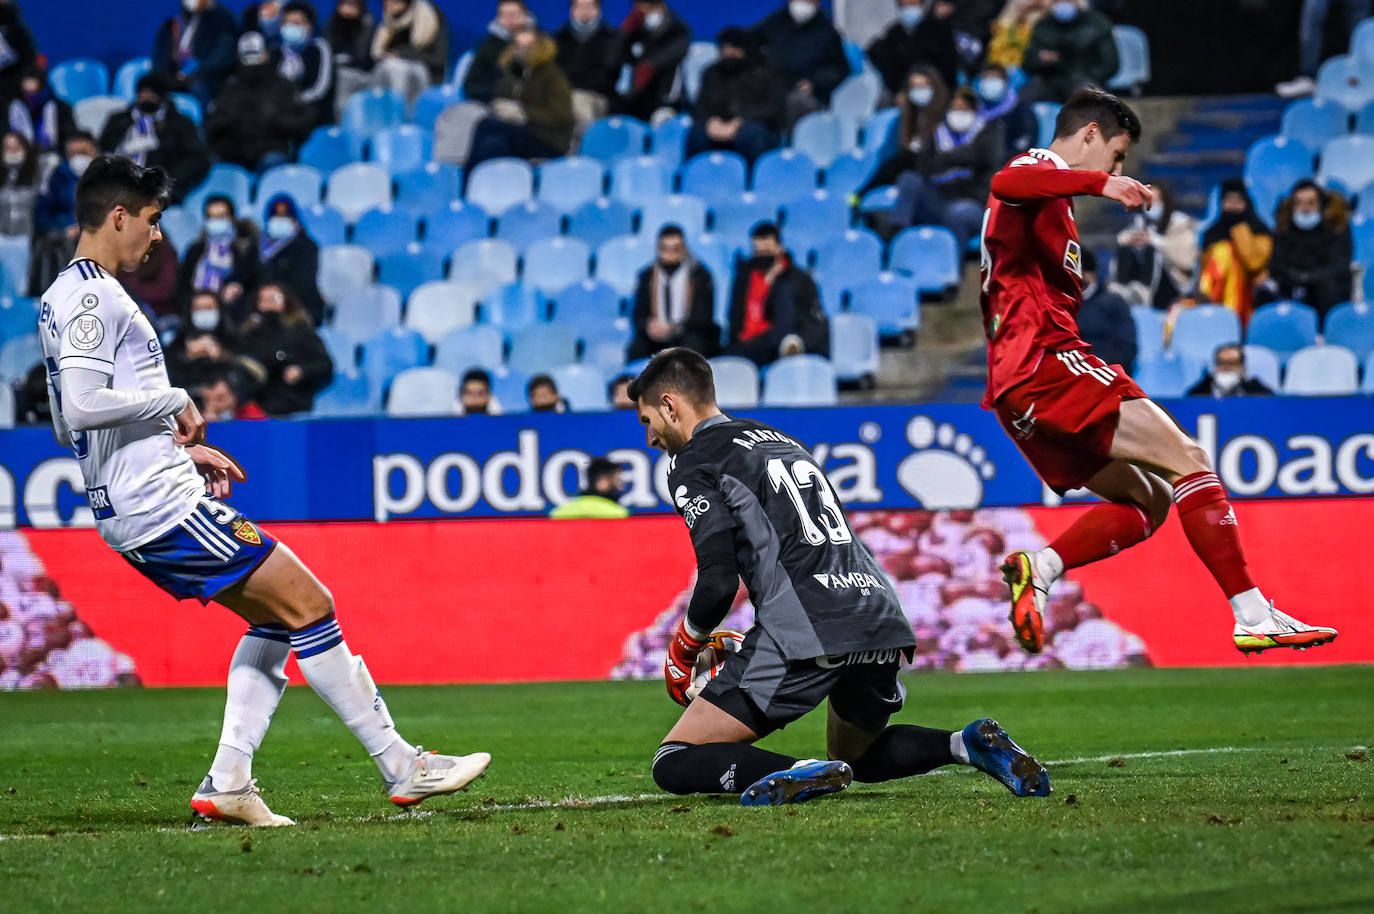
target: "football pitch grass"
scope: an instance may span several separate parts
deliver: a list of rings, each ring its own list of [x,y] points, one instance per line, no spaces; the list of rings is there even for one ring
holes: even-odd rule
[[[277,912],[552,911],[1351,911],[1374,911],[1374,769],[1363,746],[1374,743],[1374,667],[1264,668],[910,677],[907,707],[896,720],[952,728],[990,714],[1053,772],[1054,792],[1048,799],[1016,799],[993,780],[970,770],[874,785],[793,807],[741,809],[733,798],[662,796],[649,777],[648,762],[677,712],[657,682],[389,688],[384,691],[404,734],[440,751],[489,750],[495,761],[470,791],[401,812],[386,802],[375,768],[340,723],[307,688],[290,688],[254,768],[270,806],[300,822],[290,830],[191,826],[187,800],[206,770],[219,730],[223,694],[215,689],[0,695],[0,910]],[[823,752],[823,718],[815,713],[763,743],[780,751],[811,757]]]

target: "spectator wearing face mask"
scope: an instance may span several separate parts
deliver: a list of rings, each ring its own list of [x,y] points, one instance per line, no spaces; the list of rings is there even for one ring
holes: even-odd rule
[[[1279,298],[1301,301],[1314,307],[1323,317],[1333,306],[1350,300],[1352,289],[1351,264],[1354,258],[1349,209],[1343,196],[1338,193],[1325,191],[1311,180],[1302,180],[1278,206],[1272,256],[1269,263],[1269,274]]]
[[[284,0],[263,0],[245,6],[240,17],[241,26],[240,34],[252,31],[263,35],[270,48],[279,47],[281,39],[281,29],[284,19]]]
[[[1207,300],[1225,305],[1237,313],[1244,325],[1253,311],[1255,286],[1264,280],[1273,248],[1273,238],[1269,229],[1255,213],[1249,193],[1241,179],[1233,178],[1221,184],[1220,214],[1215,222],[1204,231],[1198,278],[1198,289]]]
[[[11,0],[0,0],[0,97],[9,97],[18,91],[21,75],[35,63],[37,56],[35,44],[31,32],[23,21],[17,4]]]
[[[659,109],[670,108],[676,104],[679,68],[691,44],[691,31],[685,21],[662,0],[634,0],[633,7],[621,25],[623,62],[632,68],[630,90],[614,102],[618,112],[648,121]]]
[[[29,237],[33,232],[35,208],[40,189],[40,171],[37,152],[21,133],[9,130],[0,141],[0,235]]]
[[[554,508],[549,516],[554,519],[621,519],[629,516],[630,510],[618,502],[624,491],[622,467],[603,457],[592,458],[586,470],[587,485],[577,496]]]
[[[947,5],[932,0],[899,0],[897,18],[886,31],[868,46],[867,56],[879,73],[887,90],[895,97],[903,90],[907,75],[914,65],[927,65],[939,72],[946,85],[956,85],[958,77],[958,56],[953,28]],[[938,15],[933,8],[939,6],[945,15]]]
[[[1234,344],[1219,346],[1215,352],[1213,368],[1194,386],[1188,390],[1187,396],[1210,396],[1218,399],[1242,396],[1273,396],[1273,391],[1260,381],[1248,375],[1242,346]]]
[[[1167,182],[1157,181],[1154,185],[1154,203],[1143,212],[1132,217],[1131,224],[1118,235],[1113,271],[1113,282],[1135,289],[1140,301],[1165,311],[1185,292],[1194,287],[1198,256],[1198,228],[1196,218],[1175,208],[1172,187]]]
[[[282,7],[280,35],[278,72],[295,87],[300,101],[311,110],[311,127],[332,123],[334,119],[334,61],[329,43],[322,37],[316,34],[317,14],[313,5],[303,0],[292,0]]]
[[[829,322],[821,307],[818,290],[809,275],[797,266],[781,243],[778,227],[770,223],[759,223],[751,232],[753,257],[740,262],[735,274],[730,311],[730,341],[725,353],[749,358],[762,368],[783,356],[807,353],[829,356]]]
[[[623,54],[621,34],[604,20],[599,0],[572,0],[569,19],[552,35],[558,47],[557,63],[572,85],[573,113],[579,132],[595,120],[607,115],[618,77]]]
[[[184,252],[178,285],[180,299],[189,300],[194,292],[207,290],[218,294],[225,305],[233,307],[246,289],[252,289],[258,282],[259,262],[257,232],[249,221],[238,219],[232,202],[228,197],[216,194],[207,197],[203,205],[204,225],[202,233]]]
[[[532,19],[523,0],[499,0],[496,7],[496,17],[487,25],[487,32],[472,49],[472,58],[463,83],[463,97],[472,101],[489,102],[495,97],[497,84],[501,76],[499,59],[511,43],[515,30]]]
[[[341,114],[342,103],[354,93],[371,85],[371,70],[373,66],[371,48],[376,27],[376,19],[363,0],[339,0],[324,27],[324,36],[329,45],[335,65],[335,99],[336,113]]]
[[[147,167],[162,167],[172,178],[172,204],[178,203],[206,177],[210,167],[209,151],[201,139],[196,126],[171,103],[169,81],[157,73],[147,73],[137,81],[135,101],[130,108],[110,116],[101,132],[100,145],[102,151],[124,155]]]
[[[711,273],[691,256],[681,227],[669,225],[658,231],[656,261],[639,274],[632,315],[634,335],[626,354],[627,361],[647,358],[664,348],[686,346],[710,358],[719,351],[720,330],[714,321],[714,285]]]
[[[806,114],[826,107],[834,90],[849,74],[849,65],[841,37],[827,14],[820,9],[816,0],[791,0],[757,23],[753,30],[766,54],[781,74],[788,88],[787,119],[789,127]]]
[[[314,114],[297,93],[295,85],[278,71],[261,35],[249,32],[239,38],[239,67],[206,117],[205,128],[208,142],[222,160],[258,171],[286,162],[294,146],[305,139],[312,127]]]
[[[266,207],[259,251],[260,259],[259,277],[262,282],[278,284],[296,291],[300,301],[317,327],[324,321],[325,304],[317,286],[319,247],[302,226],[297,206],[289,195],[279,194],[269,200]]]
[[[566,402],[559,394],[556,383],[549,374],[536,374],[528,381],[526,393],[529,406],[532,411],[564,413],[568,411]]]
[[[52,93],[45,73],[35,65],[23,71],[18,93],[8,98],[5,108],[9,129],[18,133],[39,152],[60,151],[64,142],[76,129],[72,107]]]
[[[1110,19],[1088,8],[1085,0],[1055,0],[1046,16],[1036,24],[1022,62],[1022,68],[1031,79],[1026,94],[1037,100],[1065,101],[1073,92],[1086,86],[1104,87],[1118,69],[1119,63]]]
[[[1018,91],[1011,83],[1006,68],[996,64],[989,64],[984,66],[972,84],[979,102],[979,114],[985,123],[1001,122],[1006,140],[1006,154],[1011,156],[1034,145],[1036,124],[1030,105],[1023,102]]]
[[[552,39],[528,23],[517,26],[510,45],[498,59],[502,74],[491,107],[492,114],[479,122],[474,132],[467,164],[469,169],[486,160],[499,157],[554,158],[567,154],[572,141],[573,123],[571,86],[556,64],[557,47]]]
[[[181,326],[175,338],[166,351],[167,367],[171,383],[187,389],[194,389],[223,374],[233,367],[233,360],[239,343],[237,335],[229,324],[229,315],[212,292],[199,292],[193,296],[188,307],[183,311]]]
[[[232,14],[212,0],[182,0],[180,13],[164,21],[156,33],[152,55],[152,70],[165,78],[178,90],[193,94],[207,108],[235,67],[235,39],[239,29]]]
[[[383,0],[383,20],[374,33],[371,55],[376,63],[373,73],[375,85],[403,94],[411,102],[427,87],[443,83],[447,66],[450,35],[449,23],[437,6],[429,0]]]
[[[255,398],[265,412],[273,417],[309,411],[317,392],[329,384],[333,376],[332,360],[300,302],[289,289],[273,284],[264,284],[257,290],[256,311],[243,323],[241,345],[243,355],[260,367],[263,380]]]
[[[1082,304],[1077,314],[1080,336],[1091,345],[1093,353],[1109,365],[1121,365],[1128,375],[1133,371],[1138,349],[1136,326],[1127,301],[1119,294],[1101,281],[1096,254],[1085,246],[1081,251],[1082,281],[1083,285]]]
[[[1035,26],[1046,13],[1048,5],[1044,0],[1008,0],[993,23],[985,61],[985,65],[996,65],[1005,68],[1021,68]]]
[[[761,54],[753,35],[745,29],[729,26],[717,36],[720,57],[703,72],[692,125],[685,144],[686,159],[710,150],[726,150],[736,152],[751,163],[765,152],[779,145],[786,115],[784,82],[778,72]]]
[[[918,65],[907,75],[906,88],[895,100],[899,115],[897,132],[899,149],[883,163],[853,198],[855,204],[867,192],[877,187],[893,184],[901,173],[914,167],[917,155],[933,143],[936,131],[944,121],[949,102],[949,92],[940,74],[931,67]]]

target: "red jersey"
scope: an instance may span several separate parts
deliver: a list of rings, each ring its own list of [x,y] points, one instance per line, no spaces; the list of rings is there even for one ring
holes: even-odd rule
[[[1014,158],[993,178],[982,234],[981,259],[981,303],[988,346],[988,380],[983,406],[989,409],[1006,391],[1032,376],[1047,350],[1081,350],[1090,346],[1080,338],[1076,316],[1082,302],[1082,260],[1070,196],[1101,193],[1108,176],[1106,172],[1069,169],[1064,159],[1048,149],[1033,149]]]

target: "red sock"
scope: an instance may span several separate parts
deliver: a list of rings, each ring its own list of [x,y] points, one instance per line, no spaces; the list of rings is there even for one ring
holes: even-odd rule
[[[1236,518],[1224,487],[1214,472],[1200,472],[1179,479],[1174,486],[1174,498],[1185,533],[1196,553],[1212,574],[1228,598],[1256,587],[1248,572],[1240,541]]]
[[[1065,569],[1079,567],[1113,555],[1148,538],[1153,532],[1147,512],[1135,504],[1108,503],[1097,506],[1086,513],[1060,535],[1050,546],[1061,558]]]

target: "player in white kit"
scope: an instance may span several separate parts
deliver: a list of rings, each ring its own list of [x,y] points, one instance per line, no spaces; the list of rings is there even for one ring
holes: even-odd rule
[[[482,774],[491,759],[486,752],[454,757],[427,752],[402,740],[365,664],[343,642],[330,593],[284,544],[276,542],[223,500],[245,473],[232,458],[205,442],[205,422],[186,390],[170,387],[160,344],[148,319],[111,274],[136,268],[162,238],[158,223],[170,189],[165,171],[138,166],[130,158],[106,155],[93,160],[76,187],[77,220],[82,231],[75,258],[43,295],[39,323],[55,432],[77,455],[100,536],[142,573],[177,598],[219,602],[241,616],[251,625],[232,656],[222,737],[210,771],[190,801],[193,810],[208,818],[253,825],[294,825],[265,806],[250,767],[286,685],[285,661],[293,650],[306,681],[334,709],[376,760],[393,803],[403,806],[462,789]]]

